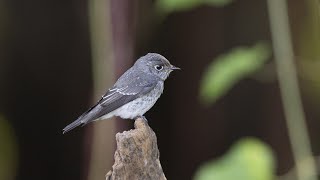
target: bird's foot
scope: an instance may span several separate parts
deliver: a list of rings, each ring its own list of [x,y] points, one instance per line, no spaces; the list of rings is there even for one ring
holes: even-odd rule
[[[145,116],[138,116],[136,119],[140,118],[146,121],[147,123],[148,121]]]

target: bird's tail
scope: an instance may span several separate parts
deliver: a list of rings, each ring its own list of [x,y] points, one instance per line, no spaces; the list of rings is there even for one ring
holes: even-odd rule
[[[70,124],[66,126],[63,130],[63,134],[64,134],[80,125],[84,126],[85,125],[91,122],[92,122],[101,116],[99,113],[100,113],[101,107],[96,105],[92,107],[84,113],[76,120]]]
[[[63,134],[64,134],[80,125],[84,123],[81,121],[81,118],[79,118],[73,122],[65,127],[63,130]]]

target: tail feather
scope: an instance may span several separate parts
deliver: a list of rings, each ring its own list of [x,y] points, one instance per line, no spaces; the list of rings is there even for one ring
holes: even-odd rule
[[[87,124],[96,120],[105,114],[107,112],[101,111],[104,109],[99,105],[95,105],[97,106],[94,106],[84,113],[76,120],[70,124],[66,126],[63,130],[63,134],[64,134],[81,125],[83,126]]]
[[[70,131],[80,125],[83,124],[83,123],[80,118],[76,120],[70,124],[66,126],[63,130],[63,134],[64,134]]]
[[[65,127],[63,130],[63,134],[64,134],[81,125],[83,126],[89,122],[90,121],[90,117],[87,116],[90,114],[91,110],[92,110],[97,106],[94,106],[92,107],[85,112],[73,122]]]

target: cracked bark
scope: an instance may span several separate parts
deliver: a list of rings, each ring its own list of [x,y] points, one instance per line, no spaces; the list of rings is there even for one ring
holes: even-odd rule
[[[126,180],[128,179],[133,180],[137,179],[142,180],[166,180],[165,176],[162,169],[159,158],[159,152],[157,144],[157,139],[155,134],[146,121],[140,118],[137,118],[134,123],[135,129],[116,134],[117,149],[114,156],[115,162],[110,171],[106,175],[106,180]]]

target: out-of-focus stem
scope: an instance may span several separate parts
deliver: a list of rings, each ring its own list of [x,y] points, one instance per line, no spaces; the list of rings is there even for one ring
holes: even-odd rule
[[[312,155],[310,140],[309,140],[306,123],[303,110],[295,67],[293,59],[294,58],[289,25],[287,5],[285,0],[267,0],[268,6],[274,52],[280,88],[289,135],[289,136],[297,169],[297,175],[299,180],[316,180],[316,168],[314,159]]]
[[[93,103],[96,103],[112,84],[114,75],[114,65],[113,61],[112,40],[110,10],[110,1],[106,0],[88,0],[89,12],[90,35],[91,41],[92,62],[93,82]],[[89,170],[87,179],[94,180],[104,179],[107,168],[112,166],[115,142],[113,138],[115,133],[115,122],[107,119],[106,121],[93,123],[92,137],[91,142],[91,152],[89,166]]]

